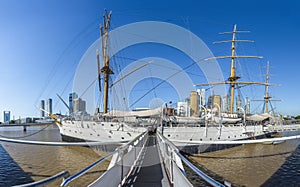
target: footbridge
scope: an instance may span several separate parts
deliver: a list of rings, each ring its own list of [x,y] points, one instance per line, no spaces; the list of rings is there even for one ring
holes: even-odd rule
[[[83,175],[95,166],[99,164],[106,159],[111,158],[110,164],[106,172],[104,173],[97,179],[89,185],[89,187],[110,186],[120,186],[124,187],[139,186],[148,187],[146,186],[174,187],[178,186],[183,187],[189,187],[194,185],[189,181],[185,172],[185,167],[189,167],[191,169],[206,182],[208,186],[226,186],[207,175],[192,164],[184,157],[174,145],[158,132],[157,133],[149,132],[144,132],[133,140],[119,147],[114,151],[101,158],[97,161],[79,172],[63,180],[60,186],[67,186],[71,181],[75,181],[80,177],[84,177]]]

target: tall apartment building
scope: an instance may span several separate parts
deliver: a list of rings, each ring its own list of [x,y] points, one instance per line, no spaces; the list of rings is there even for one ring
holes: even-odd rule
[[[42,100],[40,102],[40,118],[44,118],[45,116],[45,110],[44,112],[45,108],[45,102],[46,101]]]
[[[46,105],[46,110],[50,113],[52,114],[52,100],[50,97],[48,100],[47,98]]]

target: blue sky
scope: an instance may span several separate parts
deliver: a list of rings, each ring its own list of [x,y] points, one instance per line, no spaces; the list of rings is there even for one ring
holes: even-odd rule
[[[276,110],[284,114],[300,115],[299,85],[300,75],[299,71],[300,47],[300,3],[296,0],[277,1],[265,0],[240,1],[236,0],[230,1],[215,0],[207,1],[193,1],[189,0],[181,1],[171,1],[106,0],[102,1],[90,0],[25,0],[0,0],[0,78],[1,82],[0,97],[0,121],[3,120],[3,110],[10,110],[15,118],[27,116],[38,116],[39,112],[36,107],[41,99],[46,99],[50,97],[54,99],[54,112],[66,113],[66,109],[59,103],[55,94],[59,92],[67,101],[67,94],[71,91],[73,74],[81,57],[89,46],[100,36],[98,28],[102,18],[104,8],[114,11],[112,24],[113,28],[137,21],[165,21],[179,25],[198,35],[208,46],[215,55],[229,53],[229,46],[217,46],[212,44],[213,41],[224,39],[226,37],[218,35],[219,32],[232,30],[233,24],[237,24],[240,29],[252,32],[239,37],[242,38],[255,40],[255,43],[241,46],[241,53],[264,56],[263,60],[253,61],[251,65],[246,65],[245,71],[241,72],[253,80],[263,80],[263,77],[259,77],[259,73],[264,73],[263,67],[266,61],[270,61],[272,67],[271,72],[277,76],[271,77],[271,82],[282,85],[271,89],[271,95],[276,99],[282,99],[281,103],[276,103]],[[255,98],[263,96],[263,88],[249,88],[246,92],[253,92],[246,96]],[[220,65],[224,71],[228,71],[229,63],[221,61]],[[134,56],[132,51],[128,50],[128,56]],[[152,53],[160,51],[154,49]],[[166,58],[165,54],[160,54]]]

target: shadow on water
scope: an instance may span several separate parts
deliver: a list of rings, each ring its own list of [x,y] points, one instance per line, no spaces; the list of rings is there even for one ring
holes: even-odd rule
[[[30,174],[25,172],[13,159],[6,151],[0,143],[0,155],[1,159],[0,166],[0,186],[9,186],[18,185],[26,183],[34,182],[31,177]]]
[[[300,145],[298,145],[297,149],[289,156],[281,167],[263,184],[262,185],[263,187],[284,186],[300,186]]]
[[[234,157],[218,156],[213,156],[197,155],[193,156],[196,157],[207,158],[222,159],[231,159],[229,160],[238,159],[242,159],[257,158],[261,158],[275,156],[284,155],[289,154],[294,152],[292,151],[288,151],[290,152],[285,152],[272,154],[260,155],[248,156]]]

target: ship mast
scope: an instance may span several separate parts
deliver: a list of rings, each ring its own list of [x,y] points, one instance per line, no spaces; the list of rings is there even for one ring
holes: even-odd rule
[[[275,84],[270,84],[269,81],[269,77],[273,75],[270,74],[270,67],[269,62],[268,60],[266,68],[266,72],[265,77],[266,75],[265,82],[265,94],[263,100],[251,100],[254,101],[264,101],[264,106],[263,111],[264,109],[265,113],[269,113],[269,103],[271,106],[272,108],[271,101],[282,101],[280,100],[271,100],[272,97],[269,94],[269,86],[279,86]]]
[[[101,69],[101,72],[104,76],[104,85],[103,104],[103,113],[107,113],[108,111],[108,99],[109,79],[111,74],[114,74],[114,72],[110,69],[109,64],[110,61],[109,60],[108,48],[109,42],[109,34],[108,30],[110,27],[110,20],[112,12],[109,13],[105,10],[104,20],[103,25],[100,25],[100,32],[101,38],[102,44],[101,42],[102,48],[103,66]]]
[[[263,58],[260,56],[237,56],[236,53],[236,43],[245,42],[254,42],[250,40],[237,40],[236,38],[236,34],[239,33],[247,33],[250,31],[238,31],[235,24],[232,32],[223,32],[219,34],[232,34],[232,39],[230,40],[226,40],[222,41],[214,42],[214,44],[225,43],[231,43],[231,56],[223,56],[215,57],[207,59],[207,60],[216,59],[231,59],[230,70],[230,75],[228,79],[227,78],[228,81],[223,82],[219,82],[204,84],[196,84],[196,86],[205,86],[223,84],[229,84],[230,86],[230,100],[229,113],[233,115],[234,109],[234,105],[235,91],[236,85],[240,84],[247,85],[256,84],[261,85],[265,85],[265,83],[257,82],[237,82],[237,81],[240,77],[236,75],[236,70],[235,72],[236,66],[236,59],[241,58]]]
[[[270,65],[269,67],[269,61],[267,62],[266,73],[266,79],[265,94],[264,98],[265,104],[265,112],[268,113],[269,113],[269,101],[271,97],[269,95],[269,84],[268,86],[269,82],[269,75],[270,77],[269,72]]]

